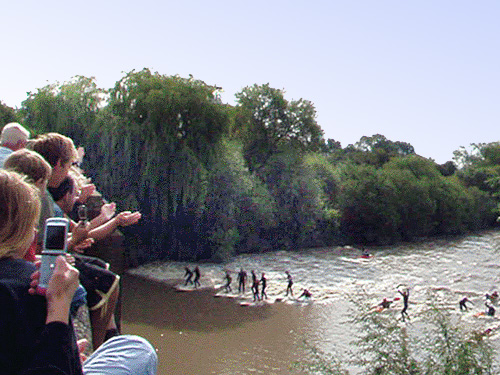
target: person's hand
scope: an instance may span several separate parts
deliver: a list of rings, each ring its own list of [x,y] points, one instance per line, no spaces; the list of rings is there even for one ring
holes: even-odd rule
[[[41,265],[41,258],[37,259],[34,263],[37,269],[32,275],[31,273],[31,279],[30,286],[29,291],[28,289],[29,294],[33,295],[38,294],[37,288],[39,283],[39,281],[41,274],[39,270],[39,269]]]
[[[108,221],[115,215],[116,211],[116,203],[112,202],[113,203],[103,204],[100,211],[103,216],[106,222],[107,221]]]
[[[45,294],[48,304],[62,302],[66,302],[71,303],[74,295],[79,284],[79,271],[67,262],[64,256],[58,256],[56,259],[56,264],[52,275],[49,281],[47,289]]]
[[[83,161],[84,155],[85,155],[85,151],[84,147],[78,147],[77,150],[77,161],[80,165]]]
[[[118,221],[118,225],[123,226],[127,226],[135,224],[140,220],[142,216],[140,212],[137,211],[132,213],[133,212],[128,211],[124,211],[119,213],[116,217]]]
[[[78,350],[80,358],[81,363],[83,364],[83,362],[87,359],[87,355],[85,354],[90,344],[88,340],[84,338],[77,341]]]
[[[47,314],[46,323],[58,321],[68,324],[69,320],[69,311],[71,302],[79,283],[79,271],[68,263],[64,256],[57,256],[53,273],[49,281],[45,294],[47,301]],[[29,291],[30,294],[37,294],[36,290],[39,283],[40,275],[40,271],[38,270],[31,275],[31,281]],[[39,267],[39,263],[36,265]]]
[[[90,248],[94,243],[95,242],[94,239],[89,237],[90,238],[87,238],[75,245],[74,245],[72,250],[77,253],[79,254],[83,254],[84,253],[86,249]]]
[[[76,261],[74,257],[74,256],[69,253],[67,253],[65,254],[66,260],[70,265],[75,266]]]
[[[80,187],[80,193],[77,199],[78,202],[82,203],[86,203],[89,197],[95,192],[96,188],[94,184],[87,184]]]
[[[89,223],[82,220],[78,222],[78,223],[73,229],[71,233],[72,235],[71,241],[73,245],[79,244],[82,241],[88,237],[89,227]]]

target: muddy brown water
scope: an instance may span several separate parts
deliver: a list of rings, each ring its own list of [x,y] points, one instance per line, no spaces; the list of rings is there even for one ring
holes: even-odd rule
[[[255,307],[241,306],[232,299],[213,298],[213,290],[208,289],[191,292],[178,292],[170,285],[145,279],[139,276],[125,275],[123,281],[123,318],[122,325],[124,333],[133,333],[147,338],[157,350],[159,361],[158,374],[183,375],[192,374],[289,374],[293,372],[289,365],[300,358],[303,333],[304,310],[283,304],[278,304]]]

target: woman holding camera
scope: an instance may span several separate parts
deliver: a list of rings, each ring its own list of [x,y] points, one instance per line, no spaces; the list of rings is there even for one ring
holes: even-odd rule
[[[66,262],[65,258],[61,256],[57,258],[56,265],[44,296],[36,293],[40,275],[33,264],[22,259],[34,238],[40,210],[38,192],[35,187],[29,184],[17,173],[0,170],[0,367],[2,374],[83,374],[87,375],[102,374],[156,374],[157,357],[154,348],[145,340],[139,337],[126,335],[113,337],[105,343],[82,364],[69,314],[70,305],[78,284],[78,271]]]

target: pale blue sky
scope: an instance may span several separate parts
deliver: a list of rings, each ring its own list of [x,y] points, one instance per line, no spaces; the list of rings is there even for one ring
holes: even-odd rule
[[[234,105],[234,94],[249,85],[269,83],[273,87],[286,90],[286,99],[307,99],[315,104],[318,122],[328,138],[339,140],[344,147],[365,135],[382,134],[391,140],[410,142],[418,154],[441,163],[451,160],[453,151],[471,143],[499,141],[497,133],[500,116],[500,2],[491,0],[409,0],[251,1],[124,1],[17,1],[3,1],[0,28],[2,43],[0,78],[0,100],[11,106],[19,106],[29,92],[50,83],[67,81],[74,75],[95,76],[100,87],[109,88],[129,70],[147,68],[168,75],[192,76],[224,88],[223,100]]]

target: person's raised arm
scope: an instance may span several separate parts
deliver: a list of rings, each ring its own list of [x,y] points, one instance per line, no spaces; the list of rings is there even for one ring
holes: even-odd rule
[[[139,221],[142,216],[140,212],[123,211],[107,222],[97,228],[91,230],[88,235],[96,240],[103,239],[109,235],[120,226],[127,226],[135,224]]]
[[[101,207],[100,214],[90,221],[89,231],[100,226],[112,219],[115,214],[116,210],[116,203],[112,202],[113,203],[107,203],[102,205]]]

